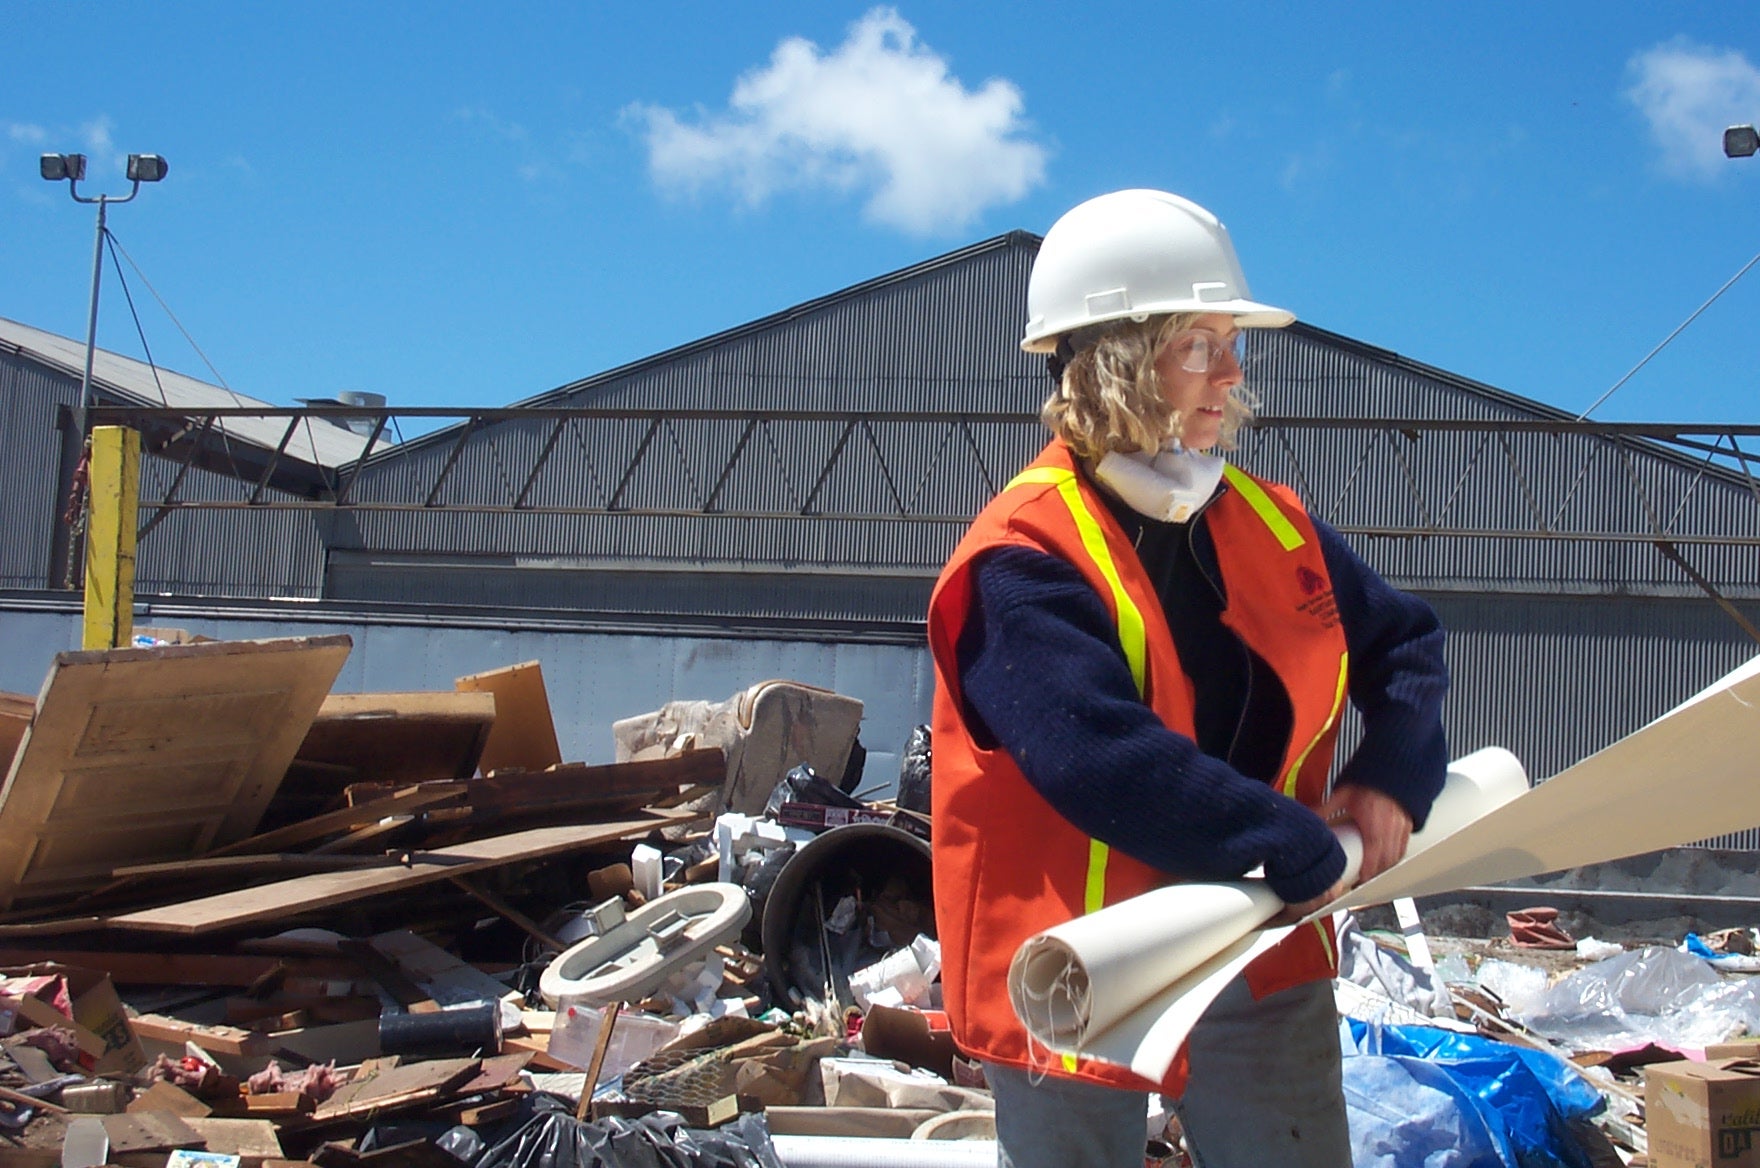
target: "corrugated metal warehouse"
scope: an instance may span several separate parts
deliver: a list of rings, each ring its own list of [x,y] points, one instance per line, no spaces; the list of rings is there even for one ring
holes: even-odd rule
[[[454,411],[452,426],[392,444],[412,414],[371,435],[310,417],[249,419],[212,413],[250,400],[107,353],[98,365],[95,402],[114,407],[177,407],[186,425],[146,416],[137,620],[230,637],[345,630],[357,639],[343,689],[447,688],[454,676],[530,658],[542,660],[568,757],[609,760],[611,722],[676,698],[720,699],[764,677],[787,676],[863,699],[870,783],[892,778],[909,727],[926,717],[932,682],[921,621],[931,581],[969,517],[1042,443],[1043,364],[1015,346],[1036,236],[1013,232],[499,410]],[[1558,411],[1311,326],[1252,335],[1248,371],[1266,423],[1245,436],[1237,461],[1296,488],[1390,579],[1431,599],[1448,625],[1455,686],[1447,712],[1454,753],[1504,744],[1541,778],[1636,728],[1755,654],[1747,623],[1760,622],[1760,503],[1731,437],[1577,425]],[[77,641],[76,602],[66,591],[63,510],[77,455],[65,441],[83,357],[78,344],[0,320],[0,440],[5,446],[0,569],[0,689],[35,690],[51,653]]]

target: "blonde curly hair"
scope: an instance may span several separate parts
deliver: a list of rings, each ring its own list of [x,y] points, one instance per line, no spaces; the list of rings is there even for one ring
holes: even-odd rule
[[[1165,400],[1154,363],[1162,348],[1178,333],[1193,326],[1199,314],[1181,313],[1153,317],[1141,322],[1126,320],[1077,331],[1059,346],[1060,357],[1069,348],[1061,377],[1040,411],[1044,424],[1082,460],[1097,461],[1108,452],[1154,452],[1179,433],[1183,419]],[[1225,406],[1220,447],[1233,450],[1237,432],[1251,421],[1257,397],[1242,384],[1234,387]]]

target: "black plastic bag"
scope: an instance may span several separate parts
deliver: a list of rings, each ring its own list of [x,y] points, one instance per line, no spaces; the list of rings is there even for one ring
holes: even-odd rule
[[[912,730],[902,757],[897,802],[901,808],[925,814],[931,811],[931,733],[929,725],[918,725]]]
[[[864,808],[865,804],[819,776],[809,764],[800,764],[790,769],[772,791],[766,803],[765,816],[775,818],[784,802],[795,802],[854,809]]]

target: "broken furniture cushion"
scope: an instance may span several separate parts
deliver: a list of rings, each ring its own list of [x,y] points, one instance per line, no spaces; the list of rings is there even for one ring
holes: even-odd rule
[[[790,769],[803,763],[835,784],[848,766],[863,712],[862,701],[802,683],[774,680],[759,683],[723,702],[674,701],[653,712],[617,721],[613,726],[617,762],[681,753],[692,748],[720,747],[727,759],[726,778],[715,809],[762,815],[771,791]]]

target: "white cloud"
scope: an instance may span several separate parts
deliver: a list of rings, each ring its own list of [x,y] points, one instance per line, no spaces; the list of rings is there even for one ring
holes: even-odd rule
[[[1028,138],[1021,91],[1011,82],[993,77],[972,91],[950,73],[945,59],[917,41],[915,29],[892,8],[873,8],[852,27],[846,41],[828,54],[805,38],[791,37],[778,44],[767,64],[738,78],[725,112],[702,111],[688,122],[668,108],[636,104],[625,115],[644,129],[653,179],[669,192],[728,187],[753,206],[781,190],[822,189],[866,193],[865,213],[874,221],[920,235],[961,229],[989,207],[1019,199],[1043,180],[1048,151]]]
[[[84,142],[87,152],[94,157],[106,157],[117,156],[111,133],[113,122],[106,116],[101,116],[79,126],[79,133]]]
[[[31,145],[39,145],[47,140],[47,132],[45,128],[39,125],[20,123],[6,123],[7,136],[11,141]]]
[[[1624,94],[1646,117],[1666,171],[1685,178],[1707,180],[1714,178],[1728,166],[1721,147],[1722,132],[1727,125],[1760,121],[1760,71],[1739,51],[1707,48],[1680,37],[1633,56],[1627,68],[1634,81]]]

